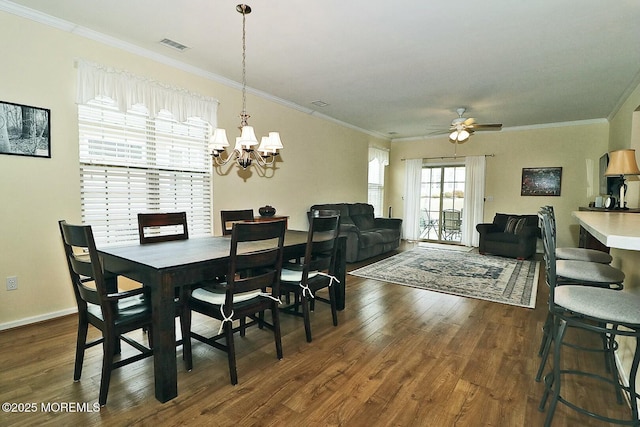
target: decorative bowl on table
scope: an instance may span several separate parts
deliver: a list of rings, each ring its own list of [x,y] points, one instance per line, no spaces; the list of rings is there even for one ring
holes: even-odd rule
[[[260,215],[261,216],[266,217],[270,217],[274,216],[276,212],[275,208],[269,205],[265,205],[267,206],[260,207],[258,211]]]

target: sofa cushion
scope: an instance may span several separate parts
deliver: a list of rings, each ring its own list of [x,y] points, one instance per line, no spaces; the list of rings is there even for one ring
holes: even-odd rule
[[[368,215],[352,215],[351,217],[354,223],[361,231],[365,231],[373,229],[374,225],[374,219]]]
[[[369,230],[375,227],[374,219],[374,213],[373,206],[368,204],[360,203],[354,203],[349,208],[349,214],[355,225],[362,231]]]
[[[336,210],[340,212],[340,224],[353,224],[352,220],[349,213],[349,204],[345,203],[337,203],[335,204],[320,204],[311,206],[310,211],[315,210]]]
[[[373,246],[384,244],[382,234],[374,232],[365,232],[360,234],[360,238],[358,244],[360,248],[370,247]]]
[[[381,238],[383,243],[390,243],[399,240],[399,235],[396,229],[390,229],[374,228],[376,229],[369,230],[368,233],[372,232],[378,234]]]
[[[484,236],[485,241],[508,243],[512,243],[517,244],[519,241],[519,237],[517,234],[502,232],[503,233],[489,233]]]

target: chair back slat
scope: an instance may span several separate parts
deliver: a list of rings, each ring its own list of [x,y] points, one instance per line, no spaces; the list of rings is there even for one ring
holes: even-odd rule
[[[223,235],[231,235],[232,230],[234,222],[243,221],[248,221],[254,219],[254,213],[253,209],[246,209],[242,210],[221,210],[221,226]]]
[[[140,243],[143,244],[177,240],[185,240],[189,238],[186,212],[174,212],[170,213],[138,213],[138,227]]]
[[[82,225],[72,225],[63,220],[59,224],[65,250],[66,257],[76,299],[79,309],[86,309],[87,303],[110,307],[110,304],[105,304],[107,293],[107,285],[101,260],[98,255],[91,227]],[[84,284],[91,281],[95,283],[95,289]]]
[[[310,226],[303,266],[303,281],[307,278],[310,271],[316,271],[325,272],[331,275],[335,275],[335,261],[337,250],[337,239],[339,235],[339,228],[340,216],[338,211],[314,211],[310,218]]]
[[[279,297],[279,289],[280,273],[282,266],[283,247],[286,224],[285,219],[267,222],[249,223],[234,223],[232,230],[229,269],[227,277],[227,293],[225,306],[229,307],[232,302],[234,293],[239,293],[265,289],[271,287],[273,296]],[[242,250],[243,243],[250,243],[256,250],[246,252]]]

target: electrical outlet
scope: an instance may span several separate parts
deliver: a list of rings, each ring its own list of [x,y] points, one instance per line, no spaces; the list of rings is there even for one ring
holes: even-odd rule
[[[6,277],[6,289],[9,291],[13,290],[17,290],[18,286],[18,283],[17,276]]]

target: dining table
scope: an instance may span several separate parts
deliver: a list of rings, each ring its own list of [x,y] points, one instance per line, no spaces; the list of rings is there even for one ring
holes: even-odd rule
[[[152,325],[155,392],[156,399],[164,403],[178,396],[177,383],[176,340],[175,323],[175,288],[193,285],[206,280],[225,275],[228,268],[231,236],[207,236],[148,244],[131,244],[100,247],[98,251],[102,258],[105,270],[132,279],[149,287],[152,307]],[[339,311],[345,309],[346,247],[346,237],[339,237],[338,242],[336,276],[338,280],[336,292],[336,304]],[[285,236],[283,254],[285,260],[298,258],[304,256],[308,231],[287,230]],[[259,250],[259,247],[252,249],[250,245],[244,250]]]

